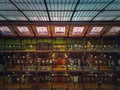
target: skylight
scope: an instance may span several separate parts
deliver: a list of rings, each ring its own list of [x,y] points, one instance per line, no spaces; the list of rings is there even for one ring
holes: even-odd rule
[[[89,34],[92,35],[97,35],[102,31],[103,27],[93,27],[90,32]]]
[[[120,27],[112,27],[108,33],[106,34],[115,34],[119,32],[120,31]]]
[[[24,27],[18,26],[17,28],[21,34],[30,34],[30,32],[28,28],[29,27],[23,26]]]
[[[74,27],[73,30],[72,34],[82,34],[84,29],[84,27]]]
[[[13,34],[9,28],[7,27],[0,27],[0,30],[2,34],[6,35]]]
[[[55,34],[65,34],[65,27],[55,27]]]
[[[39,35],[40,34],[48,34],[48,32],[47,27],[36,27],[36,29]]]

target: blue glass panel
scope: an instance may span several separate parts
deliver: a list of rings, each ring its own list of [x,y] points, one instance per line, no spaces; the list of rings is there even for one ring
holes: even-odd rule
[[[18,0],[14,2],[19,9],[24,10],[46,10],[45,4],[44,4],[43,0]]]
[[[104,20],[102,21],[107,20],[112,20],[116,17],[120,15],[120,12],[118,11],[105,11],[103,12],[102,12],[98,15],[97,16],[94,20]]]
[[[0,20],[6,20],[6,19],[0,16]]]
[[[17,3],[16,5],[22,10],[46,10],[46,8],[44,4],[36,3],[32,4],[34,3]]]
[[[47,5],[49,10],[74,10],[76,4],[49,4]]]
[[[56,17],[51,17],[51,20],[54,21],[70,21],[70,18],[72,17],[60,17],[54,16]]]
[[[120,21],[120,17],[119,17],[115,19],[117,20],[115,21]]]
[[[40,3],[44,3],[44,0],[10,0],[13,1],[15,3],[36,3],[36,2]]]
[[[54,4],[52,3],[57,4],[74,4],[78,2],[78,0],[46,0],[47,4]]]
[[[120,11],[105,11],[101,12],[98,16],[106,17],[110,17],[114,16],[115,17],[120,15]]]
[[[21,12],[17,11],[0,11],[0,14],[3,16],[24,16]]]
[[[90,16],[94,17],[99,11],[78,11],[80,12],[75,12],[74,17],[79,16],[77,17],[81,16],[79,17],[85,17],[86,15],[86,17]]]
[[[102,4],[97,3],[93,4],[95,3],[88,3],[86,4],[82,3],[84,4],[80,4],[77,6],[77,10],[101,10],[108,4],[100,3]]]
[[[120,2],[115,2],[117,3],[113,3],[108,6],[105,10],[120,10]]]
[[[50,15],[52,21],[58,21],[56,20],[61,21],[69,21],[72,15],[72,12],[67,12],[63,11],[59,12],[61,11],[53,11],[55,12],[50,12],[49,11]]]
[[[16,16],[15,17],[17,20],[26,21],[28,20],[24,17],[22,16]]]
[[[115,0],[114,2],[116,3],[120,3],[120,0]]]
[[[19,21],[17,20],[22,21],[28,21],[25,17],[19,16],[7,16],[5,17],[9,20],[12,20]]]
[[[8,20],[27,20],[23,14],[21,12],[17,11],[0,11],[0,14],[8,19]],[[23,19],[23,18],[24,18],[25,19]]]
[[[120,10],[120,4],[113,4],[111,5],[106,8],[106,10]]]
[[[80,12],[75,12],[74,16],[73,17],[72,21],[90,21],[94,16],[98,14],[99,11],[78,11]]]
[[[39,16],[37,17],[41,16],[39,17],[46,16],[48,17],[47,12],[43,11],[23,11],[26,16]]]
[[[17,10],[17,8],[11,3],[0,3],[0,10]]]
[[[73,17],[72,21],[91,21],[93,17]]]
[[[7,0],[0,0],[0,3],[9,3],[11,1]]]
[[[32,22],[32,20],[37,21],[41,20],[44,21],[49,21],[49,19],[47,13],[48,12],[42,11],[24,11],[24,13]]]
[[[97,17],[92,21],[110,21],[114,19],[116,17]]]
[[[17,19],[15,19],[17,18],[10,16],[5,17],[9,20],[12,20],[15,21],[13,20],[17,21]]]
[[[67,16],[71,16],[73,12],[65,11],[53,11],[48,13],[50,13],[50,16],[61,16],[62,17]]]
[[[70,18],[72,17],[51,17],[51,20],[54,21],[70,21]]]
[[[101,10],[109,4],[112,0],[80,0],[80,2],[78,6],[77,5],[77,10]]]
[[[75,6],[76,6],[77,0],[46,0],[47,4],[49,10],[74,10]]]
[[[32,16],[30,17],[31,16],[28,17],[30,21],[49,21],[48,17],[38,17]]]
[[[80,3],[108,3],[112,1],[113,0],[80,0]]]

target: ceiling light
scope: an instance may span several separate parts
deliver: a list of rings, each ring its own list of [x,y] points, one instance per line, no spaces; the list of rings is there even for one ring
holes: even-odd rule
[[[7,27],[0,27],[0,29],[1,33],[5,35],[12,34],[13,34],[9,28]]]
[[[23,26],[24,27],[18,26],[17,28],[21,34],[30,34],[30,32],[28,28],[29,27]]]
[[[48,34],[48,32],[47,27],[36,27],[36,29],[39,35],[40,34]]]
[[[102,31],[103,27],[93,27],[89,34],[91,35],[95,35],[100,33]]]
[[[55,27],[55,34],[65,34],[65,27]]]
[[[82,34],[82,33],[84,29],[84,27],[74,27],[73,30],[72,34]]]
[[[106,34],[115,34],[119,32],[120,31],[120,27],[112,27],[108,33]]]

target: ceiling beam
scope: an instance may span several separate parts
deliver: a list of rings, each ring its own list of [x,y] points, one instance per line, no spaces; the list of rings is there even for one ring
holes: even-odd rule
[[[47,11],[58,12],[62,11],[65,12],[71,12],[75,10],[49,10]],[[100,10],[77,10],[74,12],[76,12],[79,11],[77,12],[84,11],[102,11]],[[21,10],[22,12],[25,11],[42,11],[46,12],[46,10]],[[0,11],[19,11],[17,10],[12,10],[0,9]],[[120,11],[120,10],[103,10],[106,11]]]
[[[114,18],[113,17],[113,21],[120,17],[120,15]]]
[[[51,21],[52,22],[46,21],[30,21],[32,22],[26,21],[8,21],[10,22],[6,21],[0,21],[0,25],[120,25],[120,21],[90,21],[92,22],[88,21],[81,21],[83,22],[77,21],[79,22],[75,21],[70,22],[68,21],[53,21],[55,22]]]
[[[11,0],[9,0],[18,10],[18,11],[22,13],[28,21],[30,21],[28,17],[21,11],[23,10],[20,10],[18,6]]]
[[[32,26],[30,24],[30,27],[34,36],[35,38],[36,36],[35,32]]]
[[[44,0],[44,2],[46,9],[48,16],[50,22],[51,20],[49,12],[47,5],[46,0]]]
[[[80,0],[78,0],[75,7],[70,19],[71,22],[72,20],[72,19],[76,11],[77,6],[79,5]]]
[[[0,14],[1,17],[8,21],[9,21],[5,16],[1,15]]]
[[[93,21],[101,12],[105,11],[106,8],[116,0],[113,0],[109,3],[100,11],[93,17],[91,21]]]

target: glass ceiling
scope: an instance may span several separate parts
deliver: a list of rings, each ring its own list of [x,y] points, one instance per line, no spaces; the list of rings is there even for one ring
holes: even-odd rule
[[[0,21],[120,21],[120,0],[0,0]]]

